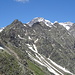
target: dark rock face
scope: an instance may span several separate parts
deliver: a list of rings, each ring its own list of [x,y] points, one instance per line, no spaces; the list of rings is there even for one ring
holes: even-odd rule
[[[73,29],[75,26],[74,24],[73,27],[71,27],[70,31],[67,30],[62,26],[58,23],[53,24],[52,27],[48,27],[44,22],[37,22],[32,25],[32,26],[31,28],[28,24],[24,24],[17,20],[15,20],[12,24],[6,27],[0,34],[0,38],[4,43],[8,45],[10,44],[14,47],[19,48],[19,50],[20,50],[25,54],[25,58],[27,56],[26,52],[27,50],[31,52],[32,52],[32,51],[28,49],[27,44],[33,45],[34,44],[36,45],[38,52],[47,58],[50,58],[55,62],[61,66],[64,67],[70,71],[70,72],[75,73],[75,41],[74,43],[75,39],[74,36],[75,38],[74,32],[75,34],[75,29]],[[27,64],[26,61],[24,65]]]

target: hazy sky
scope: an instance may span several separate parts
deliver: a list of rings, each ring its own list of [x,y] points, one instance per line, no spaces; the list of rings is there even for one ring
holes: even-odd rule
[[[51,21],[52,22],[56,21],[61,22],[65,22],[70,21],[75,23],[75,0],[0,0],[0,27],[3,27],[8,25],[11,24],[12,21],[16,19],[20,20],[21,22],[26,23],[36,17],[42,17],[46,19]]]

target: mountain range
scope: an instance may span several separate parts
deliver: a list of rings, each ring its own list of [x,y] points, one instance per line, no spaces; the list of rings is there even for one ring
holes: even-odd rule
[[[45,19],[40,17],[37,17],[31,20],[31,21],[27,23],[23,23],[20,21],[16,19],[9,25],[0,29],[0,75],[75,75],[75,23],[69,22],[60,23],[56,21],[53,23],[48,20]]]

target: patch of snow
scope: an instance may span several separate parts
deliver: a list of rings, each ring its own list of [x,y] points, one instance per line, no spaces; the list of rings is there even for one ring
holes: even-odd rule
[[[37,43],[39,39],[38,38],[33,42],[36,43]]]
[[[0,49],[5,51],[6,52],[10,55],[12,54],[7,50],[0,46]]]
[[[46,60],[45,59],[44,57],[39,54],[43,63],[45,64],[48,69],[50,68],[51,69],[52,67],[52,70],[49,71],[55,74],[55,75],[59,74],[59,73],[63,75],[63,73],[62,73],[56,68],[52,65]],[[54,71],[55,71],[55,72],[54,73]]]
[[[50,67],[47,67],[47,69],[51,72],[56,75],[61,75],[59,74]]]
[[[45,65],[40,61],[36,59],[29,53],[28,52],[29,57],[36,62],[43,66]]]
[[[38,20],[38,22],[40,22],[44,20],[44,18],[39,18],[41,17],[38,18],[34,18]]]
[[[43,21],[45,19],[43,18],[37,17],[35,18],[31,21],[27,23],[29,26],[32,26],[34,23]]]
[[[36,53],[38,53],[37,46],[36,48],[35,44],[33,44],[34,50],[35,48]]]
[[[27,27],[25,24],[23,25],[26,27]]]
[[[28,38],[29,40],[33,40],[32,39],[29,35]]]
[[[63,23],[58,23],[63,26],[68,30],[70,29],[70,27],[74,24],[70,22],[67,22]]]
[[[36,49],[35,51],[36,47],[33,49],[32,45],[28,44],[26,44],[30,50],[31,50],[35,53],[37,53],[37,51]]]
[[[58,21],[53,22],[56,23],[58,23]]]
[[[39,54],[35,54],[38,60],[41,61],[41,58],[37,55]]]
[[[44,20],[46,19],[39,17],[34,18],[32,21],[31,21],[27,23],[30,27],[31,26],[35,23],[38,22],[44,22],[47,26],[52,27],[50,26],[54,23],[52,23],[48,20]]]
[[[26,44],[28,47],[32,45],[29,44]]]
[[[5,27],[4,27],[0,29],[0,32],[2,32]]]
[[[72,73],[59,65],[54,62],[49,58],[48,59],[49,61],[60,69],[67,73],[73,74]]]
[[[31,45],[30,44],[26,44],[30,50],[31,49],[34,53],[35,52]]]
[[[23,38],[19,35],[17,36],[21,39]]]
[[[19,38],[25,40],[25,38],[22,38],[19,34],[18,36]]]
[[[29,49],[30,49],[34,52],[36,51],[30,46]]]
[[[48,20],[44,20],[48,23],[50,23],[50,21]]]
[[[0,47],[0,49],[5,49],[2,47]]]
[[[44,21],[47,26],[52,27],[52,23],[48,20],[46,20]]]

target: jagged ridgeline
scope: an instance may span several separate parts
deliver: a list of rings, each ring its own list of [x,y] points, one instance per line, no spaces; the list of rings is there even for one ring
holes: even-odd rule
[[[75,75],[75,33],[75,24],[70,22],[66,22],[62,23],[55,22],[53,23],[43,18],[39,17],[35,18],[26,24],[21,22],[17,20],[15,20],[9,25],[1,29],[0,30],[0,75]]]

